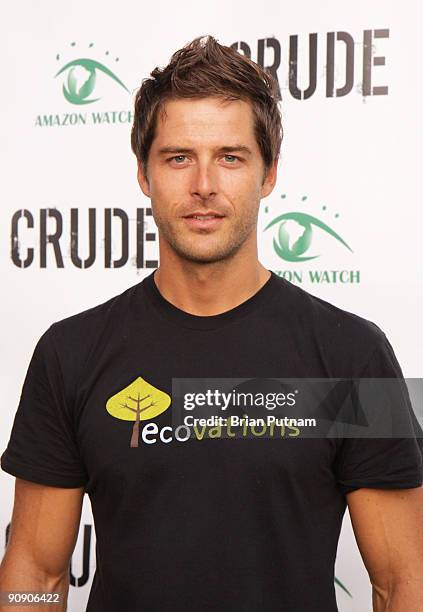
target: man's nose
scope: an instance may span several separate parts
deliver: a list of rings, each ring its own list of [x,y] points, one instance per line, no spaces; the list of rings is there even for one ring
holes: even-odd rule
[[[202,163],[198,162],[191,176],[191,195],[204,200],[208,199],[216,195],[217,191],[217,180],[216,169],[214,169],[210,163]]]

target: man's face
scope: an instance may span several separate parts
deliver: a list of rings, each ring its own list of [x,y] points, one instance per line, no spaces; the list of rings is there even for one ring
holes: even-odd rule
[[[143,193],[151,198],[153,215],[159,231],[160,239],[181,258],[199,263],[211,263],[229,258],[252,241],[256,245],[256,226],[260,200],[271,192],[276,180],[276,163],[265,177],[265,170],[259,147],[255,139],[252,108],[249,103],[240,100],[225,102],[215,96],[201,99],[182,99],[168,101],[165,105],[165,116],[159,115],[156,128],[156,134],[149,152],[147,178],[139,166],[138,179]]]

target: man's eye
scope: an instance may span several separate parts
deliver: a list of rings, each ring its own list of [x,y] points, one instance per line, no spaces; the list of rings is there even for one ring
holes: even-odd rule
[[[185,162],[187,158],[185,155],[178,155],[170,158],[170,161],[175,161],[176,164],[181,164]],[[235,163],[239,158],[233,155],[224,155],[226,161],[230,163],[231,164]]]
[[[225,159],[231,163],[233,163],[237,161],[238,159],[236,156],[232,155],[225,155]]]

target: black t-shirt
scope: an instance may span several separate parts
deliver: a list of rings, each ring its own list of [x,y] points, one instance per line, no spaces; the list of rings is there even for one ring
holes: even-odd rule
[[[348,492],[361,487],[392,488],[419,487],[422,483],[421,440],[412,439],[279,438],[188,438],[176,435],[171,426],[172,378],[296,378],[403,377],[387,336],[374,324],[324,301],[274,274],[255,295],[227,312],[213,316],[196,316],[180,310],[160,295],[152,273],[141,282],[100,305],[52,324],[37,343],[27,373],[8,446],[1,458],[1,468],[15,476],[59,488],[84,486],[92,505],[96,534],[96,568],[87,608],[89,612],[204,610],[237,611],[331,612],[337,610],[334,585],[334,563]],[[158,394],[148,420],[141,420],[135,434],[134,407],[150,384]],[[128,409],[117,415],[124,389],[128,389]],[[148,436],[141,434],[149,424]]]

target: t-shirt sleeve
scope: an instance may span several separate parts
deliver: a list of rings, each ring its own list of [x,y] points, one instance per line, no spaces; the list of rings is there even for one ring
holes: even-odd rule
[[[360,378],[384,378],[397,379],[402,391],[394,396],[399,405],[394,405],[398,415],[408,413],[407,417],[411,424],[410,433],[407,437],[371,438],[344,438],[337,456],[336,465],[337,478],[338,484],[344,494],[360,488],[400,489],[420,487],[423,482],[423,433],[413,410],[407,389],[400,366],[389,341],[383,332],[379,329],[380,335],[378,345],[374,350]]]
[[[2,469],[14,476],[41,484],[67,488],[84,486],[88,479],[77,446],[70,403],[66,396],[62,370],[53,335],[54,323],[38,340],[31,358],[23,385],[8,444],[0,459]]]

